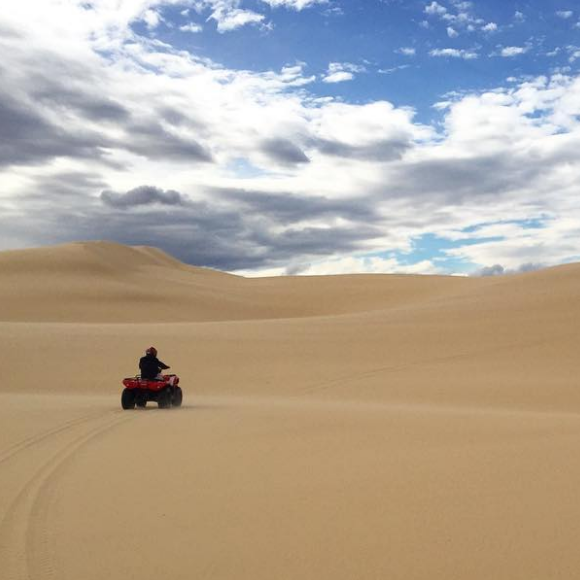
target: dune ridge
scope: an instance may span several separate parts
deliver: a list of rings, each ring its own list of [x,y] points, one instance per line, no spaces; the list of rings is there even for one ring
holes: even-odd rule
[[[520,279],[533,281],[538,287],[546,275],[533,273],[493,280],[461,277],[404,275],[353,275],[306,277],[246,278],[184,264],[155,248],[125,246],[109,242],[86,242],[37,249],[0,252],[0,321],[81,322],[194,322],[325,316],[379,310],[390,310],[408,305],[419,306],[422,302],[465,294],[487,292],[496,287],[512,287],[516,293]],[[577,274],[577,265],[551,270],[548,279],[573,279]],[[523,282],[529,292],[535,284]]]

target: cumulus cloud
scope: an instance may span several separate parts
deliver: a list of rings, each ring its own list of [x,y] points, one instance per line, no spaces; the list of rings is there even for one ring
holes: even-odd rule
[[[217,6],[209,17],[217,22],[217,30],[222,33],[231,31],[249,24],[257,24],[262,23],[265,17],[263,15],[250,10],[242,10],[244,9]]]
[[[489,22],[482,27],[481,30],[488,33],[495,32],[498,30],[498,25],[494,22]]]
[[[354,75],[352,72],[343,70],[338,70],[334,72],[330,72],[322,79],[324,83],[333,84],[348,81],[354,80]]]
[[[190,23],[180,26],[179,29],[180,31],[185,32],[197,33],[202,31],[203,27],[199,24],[198,23],[190,22]]]
[[[153,30],[159,25],[162,20],[158,12],[152,9],[147,9],[144,13],[142,18],[146,25],[149,30]]]
[[[350,63],[342,63],[334,62],[329,64],[328,71],[322,80],[326,83],[338,83],[353,80],[356,73],[360,73],[366,71],[363,66]]]
[[[447,14],[448,10],[442,5],[435,1],[433,1],[425,7],[424,12],[429,15],[442,15]]]
[[[568,19],[572,17],[574,13],[573,11],[569,10],[560,10],[562,11],[557,11],[556,14],[559,18],[566,19]]]
[[[524,54],[528,51],[528,47],[514,46],[510,46],[506,47],[500,48],[499,55],[506,58],[510,58]]]
[[[403,55],[406,56],[415,56],[416,54],[416,49],[413,47],[402,47],[397,50],[398,53]]]

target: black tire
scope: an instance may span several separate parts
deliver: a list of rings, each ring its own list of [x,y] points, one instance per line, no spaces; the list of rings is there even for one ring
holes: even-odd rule
[[[145,400],[141,400],[136,402],[136,406],[140,408],[145,408],[147,404],[147,401]]]
[[[177,386],[178,387],[174,387],[174,389],[172,399],[172,406],[175,407],[180,407],[182,404],[183,396],[183,392],[181,388]]]
[[[159,392],[158,399],[158,407],[162,409],[166,409],[171,407],[171,393],[168,387]]]
[[[121,405],[124,410],[134,409],[136,403],[135,399],[136,399],[134,391],[130,389],[125,388],[122,393],[121,401]]]

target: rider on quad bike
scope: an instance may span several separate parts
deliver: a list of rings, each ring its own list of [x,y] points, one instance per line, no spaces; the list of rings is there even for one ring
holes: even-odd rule
[[[157,349],[151,345],[146,351],[146,356],[142,357],[139,362],[139,368],[141,372],[141,378],[151,380],[161,380],[162,378],[161,371],[171,368],[157,358]]]
[[[161,371],[171,368],[158,359],[156,347],[151,347],[146,350],[146,355],[140,359],[139,364],[141,375],[126,378],[122,381],[124,388],[121,398],[121,405],[123,409],[132,409],[136,407],[145,407],[148,401],[153,401],[158,403],[159,408],[181,407],[183,398],[183,393],[179,383],[179,378],[176,374],[162,375]]]

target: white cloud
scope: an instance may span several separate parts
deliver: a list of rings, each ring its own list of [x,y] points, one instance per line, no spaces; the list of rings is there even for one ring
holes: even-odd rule
[[[526,18],[524,13],[520,11],[516,11],[514,15],[514,19],[518,22],[522,22],[525,21]]]
[[[451,38],[456,38],[461,31],[472,33],[480,30],[484,32],[491,32],[497,29],[496,23],[489,23],[485,24],[485,21],[477,16],[474,12],[474,4],[471,2],[463,2],[450,0],[451,5],[450,9],[442,5],[435,1],[425,7],[424,12],[430,16],[436,17],[442,20],[446,25],[446,29],[447,35]]]
[[[263,0],[261,1],[267,4],[274,8],[281,7],[289,8],[298,11],[308,8],[317,4],[327,4],[329,0]]]
[[[160,24],[161,20],[159,13],[151,9],[149,9],[144,12],[143,17],[142,17],[147,26],[148,30],[153,30]]]
[[[375,256],[366,256],[362,255],[328,259],[306,264],[297,264],[288,269],[300,275],[308,276],[325,275],[360,274],[440,274],[444,272],[429,260],[425,260],[412,264],[402,264],[395,258],[386,258]],[[277,274],[283,274],[288,272],[282,271]]]
[[[461,10],[467,10],[472,8],[474,3],[470,1],[452,0],[450,0],[452,4],[456,7]]]
[[[360,73],[366,71],[363,66],[350,63],[338,63],[334,62],[329,64],[328,71],[322,80],[326,83],[338,83],[353,80],[355,73]]]
[[[574,63],[576,60],[580,59],[580,47],[573,46],[569,46],[567,47],[566,47],[569,54],[569,59],[568,59],[570,63]]]
[[[449,48],[445,48],[443,49],[434,49],[429,52],[430,56],[435,57],[443,57],[458,58],[468,60],[478,59],[478,54],[474,50],[470,50]]]
[[[402,47],[395,51],[402,55],[409,56],[415,56],[416,54],[416,49],[412,47]]]
[[[572,17],[574,13],[572,10],[563,10],[561,11],[557,11],[556,14],[559,18],[566,19],[568,19]]]
[[[481,28],[482,31],[490,33],[493,32],[497,32],[498,28],[497,24],[493,22],[489,22]]]
[[[380,74],[391,74],[396,72],[400,70],[404,70],[410,68],[411,65],[400,65],[398,66],[386,69],[379,69],[376,71]]]
[[[210,18],[214,19],[217,23],[217,28],[219,32],[228,32],[249,24],[259,24],[264,20],[264,16],[250,10],[234,9],[225,9],[218,6],[212,13]]]
[[[446,8],[437,2],[432,0],[431,4],[427,5],[424,10],[425,13],[431,15],[442,15],[447,13],[448,12]]]
[[[528,47],[511,46],[501,48],[500,53],[499,51],[500,56],[508,58],[518,56],[524,54],[529,50]]]
[[[179,30],[185,32],[197,33],[202,31],[202,29],[203,29],[201,25],[196,23],[190,22],[189,24],[183,25],[179,27]]]
[[[344,71],[337,71],[332,73],[327,74],[322,80],[326,83],[332,84],[341,82],[350,81],[354,79],[354,75],[352,72]]]

